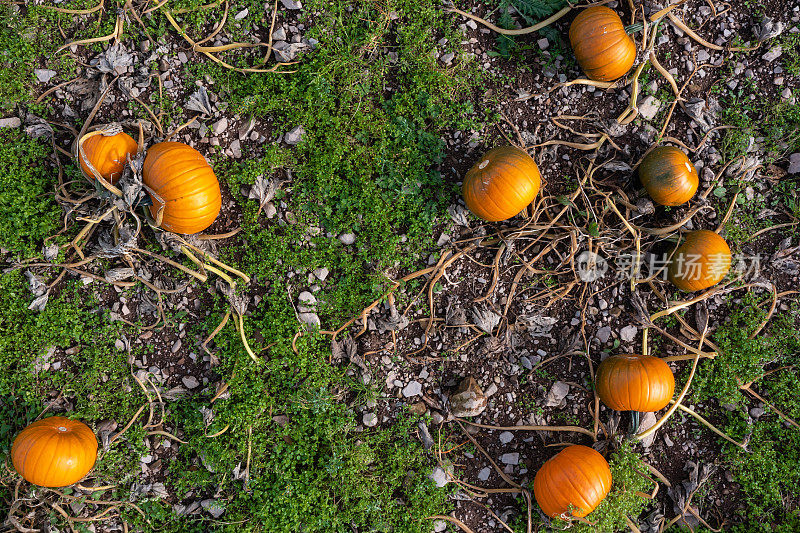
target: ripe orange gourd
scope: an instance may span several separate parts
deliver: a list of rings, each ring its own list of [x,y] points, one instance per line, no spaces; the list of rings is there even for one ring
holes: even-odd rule
[[[95,436],[91,429],[84,423],[58,416],[52,416],[32,423],[19,433],[12,444],[11,454],[13,466],[24,479],[33,484],[45,487],[62,487],[74,484],[83,478],[92,468],[96,461],[98,444]]]
[[[691,292],[705,289],[713,286],[723,279],[730,269],[732,259],[730,249],[726,241],[716,233],[708,230],[697,230],[687,233],[685,242],[675,252],[668,268],[668,278],[675,286],[684,291]]]
[[[699,176],[694,166],[683,151],[678,148],[670,146],[656,147],[643,159],[638,169],[640,180],[650,196],[656,203],[666,206],[678,206],[687,202],[694,196],[699,184]]]
[[[148,149],[143,166],[143,182],[156,194],[150,193],[153,204],[150,208],[152,217],[158,221],[161,210],[161,228],[177,233],[192,234],[208,228],[218,216],[221,206],[221,195],[219,183],[211,167],[200,152],[181,142],[163,142],[154,145]]]
[[[513,146],[505,146],[490,150],[466,174],[462,188],[462,193],[467,207],[476,215],[486,221],[500,221],[508,219],[518,214],[535,199],[541,185],[541,176],[537,165],[528,153],[521,149]]]
[[[593,511],[609,493],[612,483],[612,475],[608,464],[604,457],[594,449],[581,445],[571,445],[544,463],[536,475],[534,481],[534,493],[537,502],[545,514],[551,517],[562,517],[566,518],[570,515],[577,517],[584,517]]]
[[[611,9],[604,6],[592,6],[581,11],[571,24],[569,32],[569,37],[576,59],[587,76],[591,79],[599,81],[613,81],[623,76],[631,69],[636,57],[636,47],[634,42],[626,32],[620,17]]]
[[[109,136],[97,134],[85,139],[82,145],[82,155],[79,150],[77,154],[81,169],[84,175],[92,181],[96,178],[87,165],[87,160],[103,178],[113,184],[120,178],[128,157],[132,158],[136,155],[138,148],[136,141],[126,133],[120,132]]]
[[[655,412],[665,407],[674,395],[675,382],[673,373],[665,361],[657,357],[632,354],[622,354],[608,357],[599,365],[596,375],[596,386],[598,395],[605,405],[614,410],[623,411]]]

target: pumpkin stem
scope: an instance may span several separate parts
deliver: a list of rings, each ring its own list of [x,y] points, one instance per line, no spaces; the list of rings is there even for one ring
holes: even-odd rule
[[[641,23],[635,23],[625,27],[625,32],[629,35],[631,35],[638,32],[643,30],[645,26]]]
[[[629,436],[634,436],[638,431],[640,424],[640,412],[632,410],[629,411],[631,423],[629,431]]]

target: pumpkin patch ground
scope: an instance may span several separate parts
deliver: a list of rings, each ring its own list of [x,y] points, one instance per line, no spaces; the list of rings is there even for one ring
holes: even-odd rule
[[[423,0],[337,1],[62,1],[0,5],[0,460],[0,519],[7,531],[529,532],[534,531],[800,531],[800,240],[800,6],[795,2],[610,2],[571,24],[588,5],[548,0],[498,0],[450,4]],[[600,362],[625,353],[663,359],[623,369]],[[672,155],[643,169],[638,166],[648,153]],[[81,428],[80,439],[58,438],[67,426]],[[79,164],[82,145],[94,169]]]

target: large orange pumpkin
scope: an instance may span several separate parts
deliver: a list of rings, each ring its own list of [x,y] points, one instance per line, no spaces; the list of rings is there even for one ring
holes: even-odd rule
[[[611,471],[607,462],[601,454],[592,448],[581,445],[571,445],[544,463],[536,475],[534,481],[534,493],[537,502],[545,514],[551,517],[559,517],[568,518],[570,514],[576,517],[584,517],[593,511],[609,493],[612,483]]]
[[[655,412],[665,407],[674,395],[675,382],[673,373],[665,361],[657,357],[631,354],[609,356],[599,365],[596,375],[596,386],[598,395],[605,405],[617,411]]]
[[[631,69],[636,57],[636,47],[634,42],[626,32],[620,17],[610,8],[603,6],[592,6],[581,11],[571,24],[569,32],[569,37],[576,59],[583,70],[590,79],[601,81],[613,81],[623,76]]]
[[[683,151],[678,148],[670,146],[664,146],[653,149],[643,160],[638,169],[640,180],[650,196],[656,203],[666,206],[678,206],[687,202],[694,196],[699,184],[699,176],[694,166]]]
[[[33,484],[46,487],[62,487],[74,484],[83,478],[92,468],[96,461],[98,444],[95,436],[91,429],[84,423],[59,416],[53,416],[30,424],[18,434],[12,445],[11,453],[13,466],[24,479]]]
[[[680,289],[687,292],[698,291],[714,286],[725,277],[730,268],[732,259],[730,249],[726,241],[716,233],[708,230],[697,230],[687,233],[685,242],[675,252],[668,268],[668,277],[671,282]]]
[[[96,178],[87,165],[87,160],[103,178],[113,184],[120,178],[128,157],[132,158],[136,155],[138,148],[136,141],[130,136],[122,131],[113,135],[108,136],[101,134],[97,134],[85,139],[82,145],[82,152],[78,151],[79,164],[84,175],[92,181]]]
[[[463,197],[468,208],[476,215],[486,221],[500,221],[508,219],[518,214],[535,199],[541,185],[541,175],[535,162],[527,152],[514,146],[504,146],[490,150],[466,174],[462,188]]]
[[[163,142],[154,145],[148,149],[143,166],[143,182],[154,192],[150,194],[153,204],[150,208],[152,217],[157,220],[161,211],[161,228],[177,233],[192,234],[208,228],[218,216],[221,206],[221,196],[219,183],[211,167],[200,152],[181,142]]]

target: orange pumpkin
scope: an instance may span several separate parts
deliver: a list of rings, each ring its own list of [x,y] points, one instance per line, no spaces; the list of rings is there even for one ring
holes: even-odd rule
[[[605,405],[617,411],[655,412],[665,407],[674,395],[675,382],[673,373],[665,361],[657,357],[632,354],[622,354],[608,357],[599,365],[596,375],[596,386],[598,395]]]
[[[92,181],[96,178],[87,165],[87,160],[103,178],[113,184],[120,178],[129,155],[132,159],[136,155],[138,148],[136,141],[130,136],[122,131],[114,135],[107,136],[102,134],[93,135],[85,140],[82,145],[82,153],[78,152],[79,164],[84,175]]]
[[[91,429],[84,423],[59,416],[52,416],[32,423],[19,433],[12,444],[11,454],[13,466],[24,479],[33,484],[46,487],[62,487],[74,484],[83,478],[92,468],[96,461],[98,444],[95,436]]]
[[[694,166],[684,152],[678,148],[670,146],[664,146],[653,149],[643,160],[638,169],[640,180],[650,196],[656,203],[666,206],[678,206],[687,202],[694,196],[699,184],[699,176]]]
[[[569,37],[576,59],[587,76],[591,79],[599,81],[613,81],[623,76],[631,69],[636,57],[636,47],[634,42],[626,32],[620,17],[611,9],[604,6],[592,6],[581,11],[571,24],[569,32]]]
[[[534,481],[534,493],[537,502],[545,514],[551,517],[584,517],[593,511],[609,493],[612,483],[611,471],[607,462],[601,454],[592,448],[581,445],[571,445],[544,463],[536,475]]]
[[[518,214],[535,199],[541,185],[541,175],[535,162],[527,152],[514,146],[505,146],[490,150],[466,174],[462,188],[463,197],[468,208],[476,215],[484,220],[494,222],[508,219]]]
[[[730,269],[732,260],[730,248],[725,240],[717,234],[708,230],[698,230],[687,233],[685,242],[675,252],[668,268],[668,278],[678,288],[687,292],[699,291],[713,286],[723,279]]]
[[[192,234],[208,228],[218,216],[221,206],[221,195],[219,183],[211,167],[200,152],[181,142],[163,142],[154,145],[148,149],[143,166],[143,181],[153,192],[149,194],[154,204],[150,207],[152,217],[157,220],[161,210],[161,228],[177,233]]]

